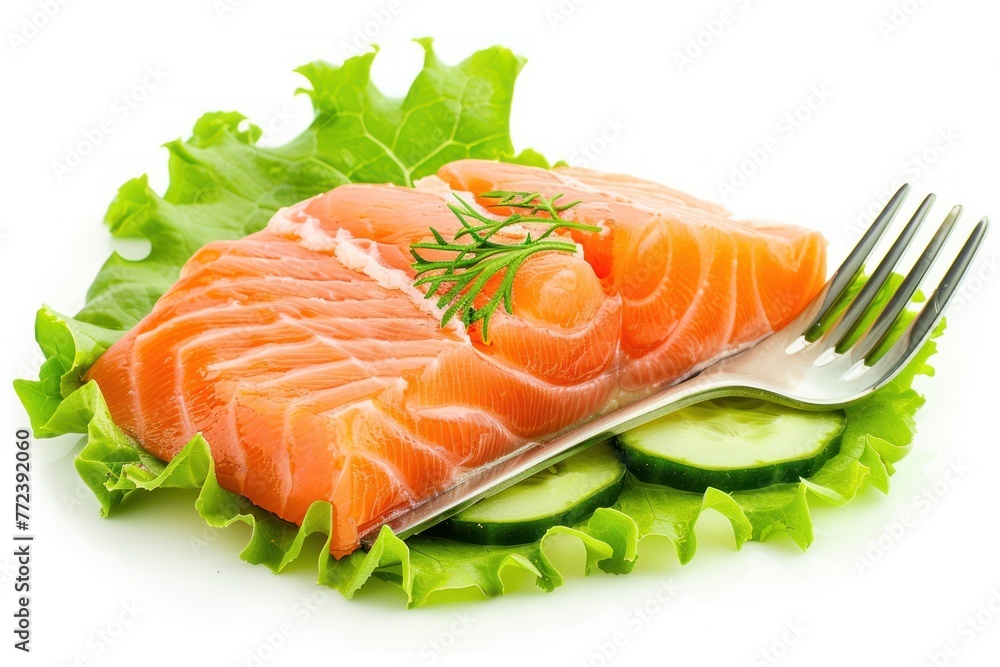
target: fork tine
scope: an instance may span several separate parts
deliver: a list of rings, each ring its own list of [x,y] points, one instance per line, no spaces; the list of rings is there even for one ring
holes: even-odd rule
[[[852,363],[868,357],[882,342],[903,310],[908,306],[919,285],[934,262],[951,233],[963,210],[960,205],[952,208],[921,255],[915,263],[883,310],[869,329],[851,350]]]
[[[821,306],[811,322],[804,328],[808,335],[824,318],[850,285],[897,212],[909,189],[909,184],[903,184],[892,197],[860,240],[831,278]]]
[[[974,260],[988,227],[988,220],[985,216],[975,227],[941,281],[912,323],[908,327],[898,342],[877,362],[867,372],[880,377],[873,389],[877,389],[889,382],[920,348],[938,322],[943,312],[957,290],[969,268]]]
[[[930,193],[921,203],[902,232],[890,248],[883,259],[865,283],[827,336],[828,340],[833,341],[836,352],[841,353],[854,330],[865,315],[871,304],[890,276],[893,270],[927,216],[937,197]]]

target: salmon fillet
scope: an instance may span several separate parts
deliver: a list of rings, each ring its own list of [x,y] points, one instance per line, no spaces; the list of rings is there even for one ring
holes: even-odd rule
[[[327,501],[335,508],[331,552],[339,558],[357,548],[359,535],[391,513],[445,489],[466,472],[647,394],[762,338],[791,320],[819,290],[825,277],[825,243],[819,234],[795,227],[737,222],[722,208],[648,181],[578,169],[547,170],[487,161],[465,160],[447,165],[413,189],[382,185],[345,185],[277,213],[265,229],[240,240],[212,242],[196,252],[150,314],[105,353],[87,374],[98,383],[116,423],[157,457],[169,461],[198,432],[209,442],[221,486],[290,521],[300,523],[312,502]],[[430,240],[432,227],[449,239],[461,226],[448,206],[455,191],[485,207],[496,202],[479,196],[496,189],[542,193],[582,202],[561,215],[601,228],[599,232],[572,232],[580,252],[532,255],[515,274],[511,314],[498,309],[490,322],[488,345],[478,323],[467,328],[456,319],[441,327],[442,313],[414,282],[410,244]]]

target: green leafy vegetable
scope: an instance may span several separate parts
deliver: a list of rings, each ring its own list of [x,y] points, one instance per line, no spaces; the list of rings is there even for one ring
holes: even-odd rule
[[[341,67],[318,61],[297,69],[311,85],[302,91],[311,98],[316,115],[308,129],[283,147],[267,148],[255,145],[262,131],[237,112],[208,113],[196,122],[191,139],[168,143],[170,186],[162,198],[151,190],[144,175],[123,185],[105,217],[114,236],[147,238],[153,246],[148,258],[133,263],[116,254],[107,261],[88,293],[88,303],[77,319],[124,331],[150,311],[153,303],[176,279],[181,266],[195,250],[211,240],[240,238],[263,227],[276,210],[348,182],[385,182],[408,185],[450,161],[463,158],[506,159],[546,166],[544,159],[530,151],[515,157],[508,129],[514,82],[524,61],[506,49],[497,47],[480,51],[455,67],[439,61],[429,40],[419,40],[426,52],[423,67],[403,100],[387,97],[372,83],[370,72],[375,52],[349,59]]]
[[[524,61],[505,48],[484,49],[454,67],[439,61],[427,39],[419,41],[425,50],[424,65],[404,99],[387,98],[371,81],[370,72],[376,53],[351,58],[340,67],[319,61],[299,68],[312,87],[303,91],[311,97],[316,117],[303,133],[284,146],[271,148],[255,145],[262,131],[237,112],[209,112],[196,122],[191,139],[168,143],[170,185],[162,197],[152,190],[145,175],[126,182],[119,190],[104,219],[115,237],[148,239],[152,250],[142,261],[131,261],[116,253],[107,260],[88,291],[85,308],[72,319],[45,308],[39,313],[35,334],[47,358],[38,381],[19,380],[14,386],[30,415],[35,432],[42,437],[60,434],[46,427],[60,401],[71,394],[90,365],[109,346],[151,310],[156,300],[177,278],[181,268],[194,251],[210,241],[240,238],[261,229],[278,209],[349,182],[388,182],[405,185],[434,172],[444,163],[461,158],[502,159],[548,167],[543,157],[529,150],[515,156],[509,133],[509,117],[514,83]],[[90,357],[73,358],[74,350],[86,348]],[[87,339],[92,337],[101,344],[90,350]]]
[[[514,213],[502,220],[487,217],[456,194],[457,203],[448,205],[463,226],[449,242],[434,228],[429,229],[436,242],[416,243],[410,245],[417,277],[414,285],[430,287],[425,298],[438,297],[437,306],[441,308],[448,306],[442,317],[442,328],[457,314],[466,327],[482,320],[482,340],[489,344],[488,327],[491,316],[502,303],[507,313],[512,313],[512,289],[517,270],[532,255],[542,252],[576,252],[576,245],[570,241],[551,239],[551,235],[563,228],[594,232],[600,231],[598,227],[562,219],[558,214],[580,203],[557,204],[562,194],[547,198],[538,193],[497,191],[485,193],[480,197],[498,199],[496,206],[528,209],[528,214]],[[498,233],[515,225],[530,225],[524,239],[516,243],[504,243],[493,240]],[[498,275],[502,276],[494,294],[480,307],[474,307],[474,302],[486,286]],[[448,260],[427,260],[420,254],[421,250],[456,253]],[[544,230],[532,238],[531,228]],[[471,243],[458,243],[465,237],[470,237]]]
[[[207,443],[197,436],[168,464],[151,456],[114,424],[97,384],[82,380],[88,368],[118,338],[148,312],[194,250],[210,240],[239,237],[261,228],[276,209],[348,181],[389,181],[405,185],[458,157],[500,158],[546,165],[542,157],[528,151],[515,157],[509,135],[508,116],[514,81],[523,62],[503,48],[486,49],[453,67],[439,62],[426,40],[424,66],[404,100],[389,99],[370,83],[369,71],[374,54],[353,58],[340,67],[318,62],[300,69],[309,81],[317,118],[303,134],[282,148],[257,147],[260,130],[235,113],[211,113],[199,119],[189,140],[169,144],[171,185],[162,197],[151,190],[144,176],[123,185],[106,218],[114,236],[147,238],[153,247],[147,259],[132,262],[116,254],[109,259],[88,292],[86,307],[74,319],[42,307],[36,320],[36,336],[46,358],[37,380],[14,383],[38,437],[86,433],[86,442],[75,465],[106,515],[133,493],[164,488],[197,489],[196,511],[212,526],[223,527],[239,521],[253,528],[241,558],[280,571],[301,554],[307,535],[330,533],[331,506],[319,501],[311,507],[301,527],[285,522],[219,486]],[[419,536],[403,542],[384,529],[372,549],[335,561],[325,547],[318,556],[319,580],[350,597],[373,576],[402,587],[411,607],[425,603],[436,590],[475,587],[492,596],[502,592],[501,570],[509,566],[529,571],[544,591],[560,586],[563,578],[546,554],[553,539],[580,539],[586,550],[586,568],[621,574],[633,569],[641,539],[656,534],[670,538],[682,563],[696,553],[695,525],[704,510],[717,510],[731,522],[737,547],[749,540],[770,540],[786,534],[804,549],[813,541],[809,500],[846,504],[867,484],[886,492],[893,467],[906,453],[914,434],[913,417],[923,400],[912,387],[915,376],[933,373],[926,362],[935,349],[931,341],[903,374],[872,397],[848,409],[848,421],[840,452],[809,480],[751,492],[724,493],[713,488],[700,495],[646,485],[629,478],[615,507],[603,508],[578,525],[552,528],[538,543],[508,547],[488,547]]]

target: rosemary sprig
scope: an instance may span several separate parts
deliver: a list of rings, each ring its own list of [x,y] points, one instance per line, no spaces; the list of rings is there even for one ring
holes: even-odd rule
[[[442,327],[457,315],[466,326],[482,320],[482,340],[489,344],[488,327],[491,316],[501,304],[508,313],[512,313],[512,289],[516,272],[529,257],[537,253],[552,251],[573,253],[577,249],[575,243],[551,238],[556,231],[565,229],[598,232],[598,227],[562,219],[559,214],[581,202],[560,203],[561,194],[548,198],[537,192],[493,191],[479,196],[498,201],[489,207],[506,207],[518,210],[507,218],[498,220],[486,216],[456,194],[457,202],[448,205],[463,227],[448,241],[434,228],[429,229],[435,241],[412,244],[410,250],[415,260],[416,284],[430,286],[425,298],[437,297],[437,307],[446,308],[442,318]],[[522,242],[504,244],[493,239],[503,229],[522,224],[544,227],[544,231],[533,237],[529,228]],[[501,273],[502,277],[496,290],[487,302],[477,309],[473,305],[477,297],[491,280]],[[454,253],[452,258],[445,260],[429,260],[419,253],[424,249]],[[458,242],[466,236],[471,240],[465,243]]]

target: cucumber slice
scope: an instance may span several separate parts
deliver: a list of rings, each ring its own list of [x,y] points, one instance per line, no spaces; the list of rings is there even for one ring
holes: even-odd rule
[[[588,516],[598,508],[612,505],[617,499],[623,486],[626,470],[610,443],[600,443],[469,507],[431,530],[435,534],[468,543],[495,545],[513,545],[530,543],[539,540],[549,528],[556,525],[570,525]]]
[[[726,491],[753,489],[784,482],[793,482],[816,473],[825,462],[838,451],[847,416],[841,410],[814,412],[794,409],[755,399],[736,398],[710,401],[685,408],[618,436],[617,445],[628,468],[639,480],[700,493],[710,486]]]

